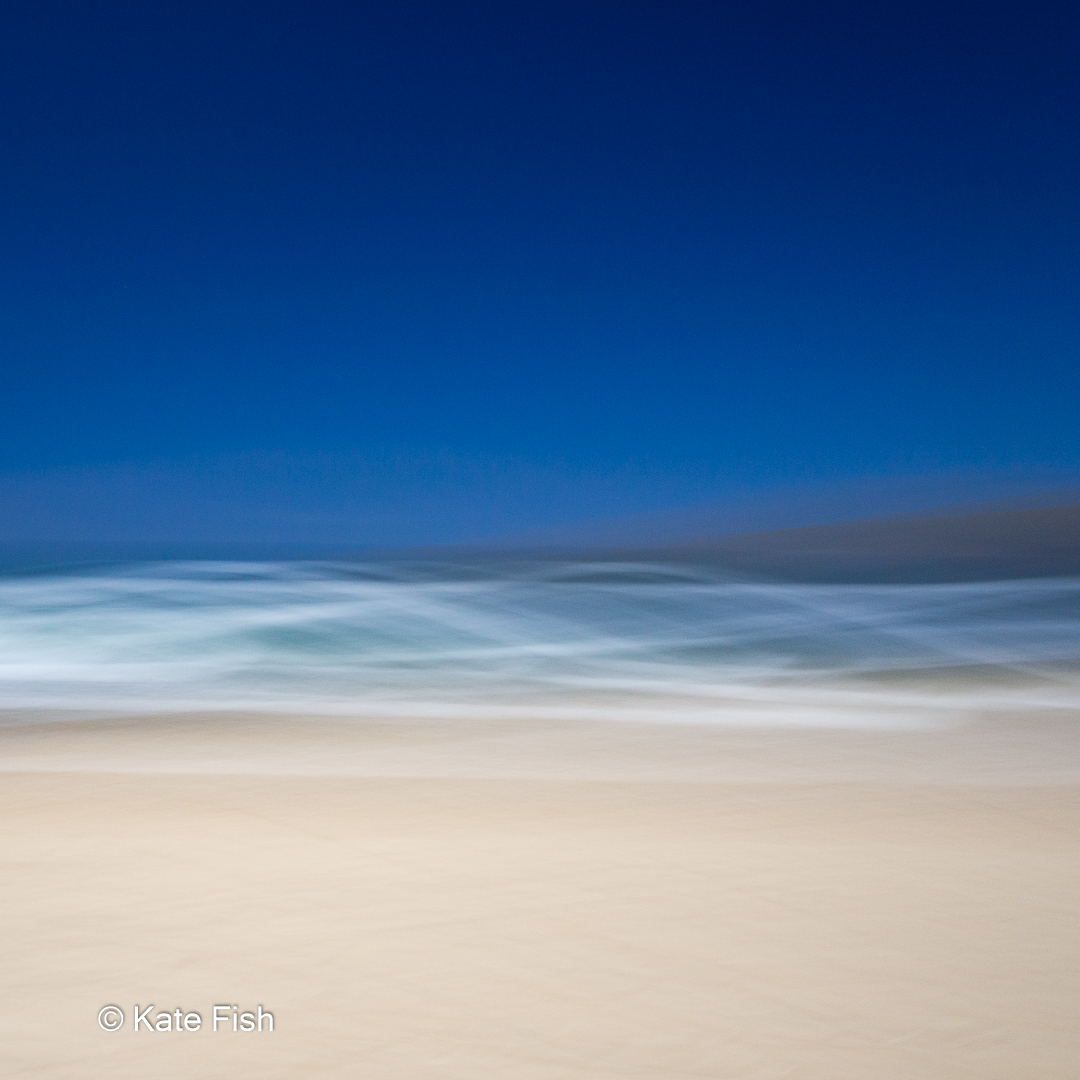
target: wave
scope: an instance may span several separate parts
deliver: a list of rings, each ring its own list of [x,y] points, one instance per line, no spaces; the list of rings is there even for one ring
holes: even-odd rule
[[[0,579],[0,707],[13,710],[165,711],[235,709],[371,716],[539,716],[782,724],[884,724],[933,722],[958,710],[1078,706],[1076,667],[1080,652],[1080,578],[1059,578],[950,584],[859,585],[799,584],[735,580],[675,562],[492,560],[484,562],[173,561]]]

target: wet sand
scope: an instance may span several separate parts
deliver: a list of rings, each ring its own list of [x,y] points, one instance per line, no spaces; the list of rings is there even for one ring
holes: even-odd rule
[[[939,731],[758,731],[636,724],[361,722],[222,716],[0,726],[0,973],[0,1073],[6,1077],[620,1077],[993,1078],[1077,1076],[1080,1058],[1080,715],[1063,711],[988,719]],[[132,1031],[134,1004],[202,1014],[199,1032]],[[214,1004],[272,1011],[274,1032],[210,1031]],[[121,1031],[102,1031],[97,1010],[115,1002],[127,1015]]]

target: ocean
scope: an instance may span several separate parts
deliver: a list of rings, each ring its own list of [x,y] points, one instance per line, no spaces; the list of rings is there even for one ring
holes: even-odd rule
[[[135,560],[51,569],[9,567],[0,577],[0,710],[20,718],[218,710],[275,711],[314,715],[597,719],[763,725],[902,726],[947,723],[974,713],[1076,707],[1080,702],[1080,577],[946,584],[801,584],[735,578],[713,568],[679,563],[491,557],[454,560],[226,559]]]

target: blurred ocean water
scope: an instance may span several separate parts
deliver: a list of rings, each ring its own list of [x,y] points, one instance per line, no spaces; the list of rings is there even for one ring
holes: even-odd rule
[[[932,723],[964,710],[1080,707],[1080,578],[1060,578],[931,585],[816,585],[734,580],[704,568],[677,564],[493,559],[487,562],[161,561],[48,573],[10,572],[0,578],[0,709],[114,712],[238,709],[377,716],[539,716],[767,724],[878,725]]]

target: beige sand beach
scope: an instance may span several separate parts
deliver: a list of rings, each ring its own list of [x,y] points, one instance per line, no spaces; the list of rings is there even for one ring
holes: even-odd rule
[[[1080,1065],[1080,715],[1058,712],[987,719],[935,732],[760,731],[642,724],[362,722],[223,716],[5,725],[0,729],[0,973],[0,1072],[4,1077],[219,1078],[745,1078],[1074,1078]],[[134,1005],[202,1014],[199,1032],[132,1031]],[[215,1003],[273,1012],[274,1032],[210,1031]],[[98,1009],[115,1002],[127,1016],[116,1033],[98,1027]]]

